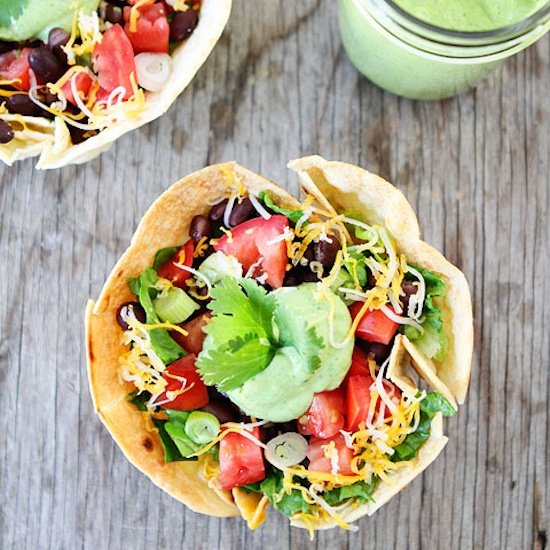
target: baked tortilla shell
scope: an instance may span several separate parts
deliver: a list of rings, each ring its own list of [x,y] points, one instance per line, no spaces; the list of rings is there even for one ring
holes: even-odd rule
[[[232,0],[203,0],[198,25],[189,38],[176,49],[172,55],[172,71],[166,84],[159,93],[146,92],[145,106],[139,114],[102,130],[96,135],[77,145],[72,145],[66,123],[57,116],[54,122],[45,118],[16,115],[21,123],[30,126],[41,125],[41,140],[22,129],[16,129],[14,140],[6,144],[0,144],[0,160],[10,166],[16,161],[32,156],[41,155],[36,166],[40,169],[50,169],[87,162],[108,149],[121,136],[163,115],[191,81],[209,55],[221,35],[230,15]],[[0,118],[10,123],[9,115],[0,113]]]
[[[442,309],[444,328],[449,344],[447,357],[442,361],[433,361],[416,349],[415,362],[425,362],[425,369],[433,371],[460,404],[464,402],[469,383],[473,345],[473,321],[470,291],[464,274],[433,247],[421,240],[420,231],[415,213],[401,191],[382,178],[360,167],[340,162],[328,161],[319,156],[310,156],[290,162],[288,167],[297,172],[305,189],[314,192],[316,187],[337,211],[352,210],[359,213],[366,223],[384,225],[394,238],[399,252],[404,253],[408,261],[435,272],[444,280],[447,288],[447,295],[444,299],[436,298],[437,305]]]
[[[282,188],[232,162],[209,167],[189,175],[172,186],[154,202],[141,221],[127,250],[116,265],[104,286],[97,303],[90,302],[86,313],[88,370],[91,391],[96,411],[129,460],[161,488],[196,511],[218,516],[243,515],[253,526],[263,519],[265,499],[221,491],[202,477],[201,462],[165,464],[160,439],[146,415],[127,402],[126,397],[134,388],[133,384],[120,381],[118,359],[125,349],[120,342],[121,332],[116,320],[116,312],[120,304],[133,299],[126,280],[137,275],[152,264],[156,252],[161,248],[183,243],[188,238],[191,219],[197,214],[207,214],[213,203],[227,195],[228,184],[238,182],[254,195],[265,189],[282,207],[297,208],[300,204]],[[360,207],[367,222],[384,224],[391,231],[401,251],[413,261],[444,276],[451,301],[445,320],[451,323],[451,331],[464,330],[463,337],[448,334],[453,357],[465,362],[469,354],[460,355],[455,349],[458,341],[471,350],[471,310],[468,287],[462,274],[431,247],[420,241],[418,226],[414,213],[401,193],[382,179],[356,167],[340,163],[328,163],[319,157],[310,157],[292,162],[289,166],[299,172],[307,171],[317,186],[327,192],[327,197],[336,208]],[[410,365],[429,385],[445,389],[450,399],[459,398],[458,388],[466,392],[470,365],[448,363],[445,368],[423,363],[416,354],[417,350],[403,337],[397,337],[388,372],[395,376],[394,382],[404,391],[413,391],[416,386],[405,370]],[[391,483],[380,482],[374,494],[374,501],[363,505],[350,501],[340,514],[349,522],[374,512],[422,472],[438,456],[448,440],[443,434],[441,414],[433,418],[430,438],[421,447],[416,458],[394,474]],[[331,528],[335,523],[328,521],[314,526],[318,529]],[[452,377],[456,371],[465,383],[457,385]],[[461,300],[467,300],[462,309],[452,304]],[[295,526],[308,527],[296,520]],[[337,190],[336,183],[343,188],[342,192]]]
[[[160,438],[149,417],[127,401],[127,395],[135,389],[134,384],[119,380],[119,357],[126,349],[121,343],[121,331],[116,321],[116,312],[121,304],[133,299],[127,284],[128,278],[137,276],[152,264],[155,254],[160,248],[180,244],[188,239],[191,219],[198,214],[207,214],[211,203],[227,194],[227,173],[234,173],[242,184],[255,195],[264,189],[281,204],[290,207],[296,207],[297,201],[283,190],[269,181],[233,163],[227,163],[206,168],[188,176],[172,186],[154,202],[141,221],[132,239],[130,246],[117,263],[104,286],[97,303],[90,301],[86,311],[86,336],[89,383],[95,410],[129,461],[152,480],[159,487],[195,511],[216,516],[239,516],[239,510],[233,503],[231,493],[210,486],[202,474],[202,461],[194,462],[185,461],[165,463]]]

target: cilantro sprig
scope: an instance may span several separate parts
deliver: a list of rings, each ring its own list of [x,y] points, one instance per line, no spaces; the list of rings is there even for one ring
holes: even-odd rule
[[[202,378],[207,385],[216,385],[220,391],[228,391],[238,388],[268,366],[278,349],[284,347],[294,347],[304,359],[307,367],[312,373],[321,365],[318,356],[319,350],[324,347],[323,341],[317,334],[313,326],[303,330],[303,323],[298,323],[278,300],[275,293],[268,293],[252,279],[242,279],[238,281],[232,278],[225,278],[211,290],[212,300],[207,307],[212,311],[212,320],[204,329],[207,335],[205,345],[197,360],[197,365]]]

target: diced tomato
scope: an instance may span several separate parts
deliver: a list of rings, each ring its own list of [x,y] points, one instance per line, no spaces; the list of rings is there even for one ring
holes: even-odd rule
[[[202,349],[206,334],[202,331],[203,328],[211,317],[211,313],[207,312],[200,315],[185,324],[181,325],[183,329],[187,331],[189,335],[185,336],[177,331],[171,331],[170,334],[174,340],[188,352],[197,355]]]
[[[163,408],[181,410],[193,410],[204,406],[208,404],[209,400],[207,388],[198,373],[195,367],[196,356],[192,353],[177,360],[169,365],[164,372],[163,376],[167,382],[166,390],[155,401],[160,403],[170,398],[166,392],[177,392],[183,388],[184,392],[176,396],[170,401],[162,404]]]
[[[76,89],[80,97],[85,101],[87,97],[91,87],[93,80],[91,76],[86,72],[80,72],[75,75],[67,82],[61,87],[63,94],[67,101],[75,105],[77,105],[72,92],[71,80],[75,79],[74,80]]]
[[[399,324],[390,319],[380,310],[367,311],[361,319],[358,325],[355,333],[356,337],[360,338],[367,341],[381,343],[387,345],[391,340],[397,331]],[[353,319],[357,316],[363,305],[363,302],[354,302],[350,308],[350,312]]]
[[[133,94],[132,82],[130,77],[132,73],[136,76],[136,70],[134,58],[134,53],[129,39],[123,29],[118,23],[104,31],[101,43],[96,44],[92,55],[92,59],[95,70],[98,74],[99,82],[102,89],[109,93],[119,86],[125,87],[126,92],[123,99],[129,99]]]
[[[185,282],[190,278],[191,273],[176,266],[175,263],[189,267],[191,267],[193,262],[194,245],[192,240],[188,240],[170,259],[157,270],[158,276],[170,280],[174,286],[181,288],[185,287]]]
[[[332,472],[333,465],[330,456],[330,450],[327,451],[328,457],[325,454],[325,446],[330,446],[332,441],[338,455],[337,463],[338,467],[337,473],[345,475],[353,474],[351,467],[351,463],[353,456],[353,450],[347,447],[343,436],[339,434],[329,439],[325,439],[311,438],[308,445],[306,454],[310,461],[308,468],[309,471],[325,472]]]
[[[355,375],[348,378],[346,390],[346,415],[345,430],[353,432],[357,430],[360,422],[366,422],[371,402],[371,393],[370,388],[373,383],[373,379],[370,375]],[[401,400],[401,393],[399,389],[388,380],[383,380],[384,388],[391,401],[397,405]],[[374,406],[374,419],[384,409],[384,418],[391,416],[391,412],[389,408],[379,396]]]
[[[298,431],[304,435],[312,435],[318,438],[325,439],[329,438],[337,434],[344,426],[344,393],[342,388],[338,388],[334,390],[314,394],[313,400],[307,412],[297,420]]]
[[[285,231],[288,226],[288,219],[281,215],[274,215],[268,220],[261,217],[251,219],[238,225],[231,230],[231,236],[225,235],[214,245],[214,249],[235,257],[243,266],[245,273],[250,269],[252,265],[258,262],[258,271],[267,274],[267,283],[274,288],[282,287],[288,260],[286,242],[282,240],[277,240]]]
[[[353,432],[357,430],[360,422],[365,422],[367,417],[371,400],[370,389],[373,381],[370,375],[356,375],[352,376],[348,379],[346,391],[346,415],[345,430]]]
[[[370,372],[368,360],[368,355],[363,352],[359,347],[355,347],[352,354],[352,360],[351,365],[346,377],[348,380],[351,376],[358,375],[369,375],[370,377]]]
[[[15,50],[0,55],[0,79],[5,80],[19,80],[17,81],[10,85],[21,91],[28,91],[30,87],[29,71],[30,67],[28,58],[32,48],[23,48],[18,55]]]
[[[246,437],[237,433],[229,433],[220,441],[219,454],[219,466],[220,470],[219,479],[222,489],[226,490],[263,480],[265,477],[265,467],[261,447]],[[258,439],[260,435],[259,428],[253,428],[252,434]]]
[[[168,53],[169,49],[169,41],[170,29],[164,4],[154,4],[152,5],[145,5],[138,8],[139,15],[135,32],[130,31],[130,14],[132,8],[128,7],[124,8],[124,18],[125,22],[124,30],[129,38],[135,54],[145,52]]]

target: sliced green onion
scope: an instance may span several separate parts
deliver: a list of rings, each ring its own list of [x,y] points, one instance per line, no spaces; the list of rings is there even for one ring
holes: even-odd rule
[[[169,421],[165,423],[166,431],[175,444],[182,456],[187,457],[196,452],[201,447],[190,439],[185,432],[184,426],[179,423],[173,423]]]
[[[292,432],[286,432],[270,440],[267,444],[265,452],[265,458],[274,466],[280,469],[296,465],[303,461],[306,456],[306,453],[308,444],[306,439],[298,433]]]
[[[174,324],[180,323],[186,320],[194,311],[198,310],[200,306],[194,301],[180,288],[175,287],[169,289],[166,294],[162,294],[154,300],[153,304],[156,313],[163,322],[168,322]]]
[[[215,439],[220,431],[220,424],[217,418],[213,415],[209,413],[201,411],[193,411],[189,416],[185,425],[185,432],[194,442],[199,444],[204,445]]]

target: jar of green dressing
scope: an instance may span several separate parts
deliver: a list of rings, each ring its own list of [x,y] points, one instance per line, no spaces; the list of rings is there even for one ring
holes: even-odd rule
[[[476,86],[480,80],[507,58],[526,48],[544,35],[550,29],[550,0],[339,0],[339,22],[344,46],[351,60],[360,71],[375,84],[398,95],[416,99],[438,99],[452,96]]]

